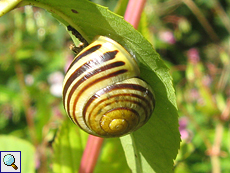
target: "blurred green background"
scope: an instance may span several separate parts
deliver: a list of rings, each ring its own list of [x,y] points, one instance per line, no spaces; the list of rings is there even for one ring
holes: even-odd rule
[[[176,91],[179,114],[180,131],[182,140],[181,149],[175,162],[175,173],[202,173],[211,172],[216,173],[221,172],[230,173],[230,128],[229,124],[230,114],[230,9],[230,0],[147,0],[144,14],[141,23],[140,30],[152,44],[170,69]],[[28,143],[35,153],[33,158],[36,169],[40,172],[51,169],[52,145],[56,132],[63,119],[67,118],[63,109],[61,95],[62,81],[64,77],[64,72],[74,56],[68,47],[72,42],[65,28],[45,10],[34,7],[28,6],[24,8],[16,9],[0,18],[0,131],[1,135],[0,142],[6,140],[5,136],[14,136],[23,140]],[[108,6],[110,10],[114,10],[118,1],[110,0],[97,0],[93,2]]]

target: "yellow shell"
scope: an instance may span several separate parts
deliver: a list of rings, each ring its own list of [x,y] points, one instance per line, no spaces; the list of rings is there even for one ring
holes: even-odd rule
[[[149,85],[139,78],[140,74],[139,68],[133,57],[119,44],[110,38],[103,36],[99,36],[88,46],[81,51],[75,58],[67,71],[63,85],[63,101],[65,110],[74,123],[76,124],[85,131],[93,135],[103,137],[118,137],[127,134],[136,130],[148,121],[153,111],[155,104],[154,95]]]

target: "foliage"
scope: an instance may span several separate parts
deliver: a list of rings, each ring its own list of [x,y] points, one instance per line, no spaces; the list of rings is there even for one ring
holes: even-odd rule
[[[125,147],[127,160],[135,160],[134,164],[129,164],[132,170],[136,172],[144,171],[149,172],[160,172],[171,172],[172,168],[172,161],[176,156],[179,145],[179,136],[177,120],[177,114],[175,106],[175,98],[174,91],[171,84],[171,80],[166,67],[148,42],[126,22],[120,17],[112,13],[105,8],[93,4],[82,0],[73,2],[71,1],[66,2],[56,1],[21,1],[18,6],[23,6],[28,4],[44,8],[51,12],[57,19],[63,23],[66,27],[70,25],[79,31],[82,36],[89,42],[97,35],[106,35],[118,41],[134,54],[139,61],[140,67],[143,71],[142,75],[155,91],[156,100],[158,100],[153,117],[147,125],[132,135],[133,139],[131,144],[128,140],[124,140],[130,136],[123,137],[123,145],[126,146],[128,145],[136,149],[131,152]],[[67,153],[64,156],[55,154],[57,158],[54,166],[59,168],[55,170],[62,168],[63,161]],[[73,148],[71,143],[62,144],[62,142],[57,142],[54,152],[60,153],[62,151],[58,145],[66,147]],[[57,136],[56,141],[62,141],[67,139],[64,134]],[[27,107],[31,106],[27,98],[25,98]],[[19,71],[17,75],[21,75],[21,67],[18,67]],[[169,148],[167,143],[171,143],[171,147]],[[74,171],[75,167],[68,169]],[[165,105],[168,109],[162,109]],[[150,164],[147,169],[146,163]],[[21,84],[24,88],[26,91],[24,84]],[[36,138],[32,140],[36,143]],[[152,153],[148,153],[151,148]],[[28,123],[34,123],[29,120]],[[157,149],[153,148],[161,148],[161,150]],[[59,164],[61,166],[55,166]]]
[[[21,154],[21,163],[20,168],[21,166],[21,172],[33,173],[35,172],[34,167],[35,162],[34,161],[35,149],[33,145],[27,141],[25,140],[20,139],[14,136],[6,135],[1,135],[0,138],[0,144],[1,142],[0,150],[3,151],[22,151],[20,152],[24,154]],[[17,145],[14,144],[16,143]]]
[[[141,171],[152,172],[156,171],[171,172],[172,168],[172,161],[176,156],[179,145],[179,136],[177,120],[177,116],[174,91],[171,84],[171,80],[166,67],[148,42],[126,22],[120,17],[112,13],[105,8],[93,4],[83,0],[63,2],[59,1],[44,1],[21,1],[18,6],[23,6],[28,4],[44,8],[51,12],[57,19],[63,23],[66,27],[70,25],[79,31],[82,36],[88,41],[90,41],[97,35],[106,35],[118,41],[134,54],[139,61],[141,70],[143,69],[142,77],[150,84],[155,92],[155,95],[157,102],[153,117],[147,125],[132,135],[133,139],[131,145],[136,149],[126,155],[128,160],[135,159],[136,161],[129,165],[133,171],[139,172]],[[130,136],[125,136],[123,142],[124,147],[131,143],[125,139]],[[65,140],[64,135],[60,135],[56,140]],[[22,68],[18,67],[19,71],[17,75],[21,75]],[[24,99],[28,102],[24,103],[29,107],[29,102],[27,98]],[[148,169],[143,163],[149,163]],[[171,148],[168,147],[168,143],[171,143]],[[166,106],[168,109],[161,109]],[[28,123],[33,123],[30,119]],[[32,140],[36,143],[36,138]],[[155,149],[153,148],[161,148],[161,150]],[[151,148],[152,153],[148,153]],[[59,152],[58,148],[55,152]],[[24,84],[21,84],[25,88]]]
[[[146,6],[146,13],[148,17],[149,28],[151,29],[153,44],[156,49],[167,62],[174,80],[174,84],[176,91],[178,108],[180,117],[179,123],[182,140],[180,152],[176,160],[175,172],[230,172],[229,167],[226,163],[230,162],[229,119],[229,111],[230,107],[229,102],[229,91],[230,87],[229,68],[230,46],[229,42],[230,36],[230,5],[229,1],[212,1],[198,0],[192,1],[188,0],[180,1],[155,1],[151,0]]]
[[[1,42],[0,55],[0,62],[1,66],[0,71],[1,75],[0,86],[0,128],[1,134],[11,135],[29,141],[33,144],[37,154],[33,156],[37,164],[33,165],[33,169],[38,168],[44,172],[51,169],[47,167],[51,162],[51,144],[57,129],[63,120],[63,112],[60,95],[60,89],[56,89],[57,85],[57,77],[63,76],[63,64],[65,64],[65,57],[74,56],[69,53],[62,47],[67,47],[69,39],[68,35],[63,27],[59,27],[59,23],[51,16],[43,10],[37,8],[33,8],[28,6],[28,7],[18,9],[1,18],[1,32],[0,36]],[[14,142],[15,147],[18,148],[19,143]],[[4,144],[1,140],[1,146]],[[13,150],[12,146],[9,150]],[[55,92],[59,90],[59,93]]]
[[[230,2],[225,0],[221,1],[214,0],[210,1],[202,0],[148,0],[140,25],[139,30],[151,43],[164,60],[170,69],[177,95],[177,101],[180,118],[180,130],[182,139],[181,148],[176,160],[174,172],[210,172],[216,170],[220,172],[230,172],[229,161],[230,144],[229,129],[229,110],[230,106],[229,97],[229,60],[230,54],[229,50],[230,20]],[[68,134],[74,135],[78,130],[66,117],[61,104],[61,81],[64,70],[74,55],[66,48],[72,42],[63,26],[59,25],[57,21],[45,11],[39,8],[27,6],[28,7],[17,9],[0,18],[0,68],[0,133],[19,138],[25,142],[30,140],[36,151],[36,165],[32,165],[39,172],[45,172],[59,169],[61,165],[56,159],[61,156],[62,147],[75,150],[80,146],[77,157],[78,158],[84,147],[87,135],[81,138],[82,147],[79,143],[72,147],[68,144],[59,145],[62,138],[67,142]],[[111,168],[120,172],[130,172],[126,164],[122,164],[125,158],[119,143],[115,138],[105,142],[98,164],[95,171],[99,172]],[[136,144],[143,149],[140,155],[144,153],[147,159],[157,156],[153,152],[164,155],[164,151],[156,146],[150,153],[148,149],[151,144],[141,142]],[[117,34],[115,31],[112,37],[121,41],[130,50],[133,45],[121,39],[128,34],[124,31],[128,25],[124,23],[124,28]],[[137,56],[141,63],[142,76],[149,81],[153,79],[149,78],[149,70],[146,66],[146,61],[139,58],[143,56]],[[168,116],[164,117],[167,110],[163,103],[158,108],[159,113],[154,114],[161,118],[166,118],[172,123]],[[132,138],[127,137],[124,146],[126,146],[125,155],[132,153]],[[160,137],[169,130],[161,129],[165,124],[155,124],[158,130],[154,132]],[[155,140],[161,146],[168,146],[167,151],[171,150],[171,142],[164,140]],[[138,136],[145,136],[145,130],[148,130],[148,125],[144,131],[137,131],[134,135],[134,140],[138,140]],[[154,78],[152,85],[155,91],[162,87]],[[55,159],[51,161],[52,153],[51,142],[57,152],[54,153]],[[143,160],[142,165],[149,170],[148,160]],[[90,35],[90,31],[86,34],[89,42],[96,33]],[[134,165],[135,160],[129,160],[129,164]],[[123,6],[116,10],[121,14]],[[114,9],[112,1],[111,5],[103,4]],[[164,100],[159,93],[158,100]],[[81,162],[76,158],[75,164]],[[80,140],[75,135],[74,140]],[[101,167],[106,164],[109,168]],[[161,110],[166,111],[160,115]],[[107,14],[106,10],[103,14]],[[153,122],[148,124],[151,126]]]

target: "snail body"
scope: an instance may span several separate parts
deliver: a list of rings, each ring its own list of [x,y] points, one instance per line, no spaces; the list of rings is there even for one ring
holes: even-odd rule
[[[63,85],[63,102],[65,110],[72,121],[85,131],[93,135],[103,137],[118,137],[132,132],[136,130],[148,121],[153,111],[155,104],[154,95],[150,86],[146,82],[139,78],[140,74],[139,68],[133,57],[119,44],[113,40],[107,37],[99,36],[89,45],[80,52],[74,59],[66,73]]]

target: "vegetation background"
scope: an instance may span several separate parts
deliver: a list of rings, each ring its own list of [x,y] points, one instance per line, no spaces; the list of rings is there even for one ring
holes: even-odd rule
[[[176,91],[179,114],[181,138],[182,138],[181,149],[175,162],[175,173],[195,173],[211,172],[216,173],[221,172],[226,173],[230,172],[230,127],[229,123],[230,113],[230,8],[230,0],[147,0],[141,26],[146,28],[139,28],[153,45],[170,69]],[[72,41],[64,27],[46,11],[35,7],[28,6],[24,8],[19,8],[0,18],[0,120],[0,143],[6,140],[6,136],[10,137],[9,145],[14,145],[17,139],[17,144],[21,144],[33,163],[31,167],[32,172],[41,170],[52,171],[52,157],[53,153],[52,144],[57,131],[63,120],[67,118],[63,109],[61,91],[64,72],[74,55],[68,48]],[[94,0],[93,2],[106,6],[113,11],[116,7],[118,0]],[[122,172],[130,172],[124,168]]]

